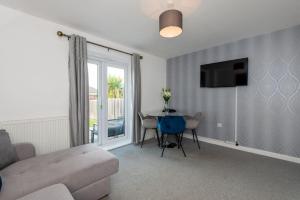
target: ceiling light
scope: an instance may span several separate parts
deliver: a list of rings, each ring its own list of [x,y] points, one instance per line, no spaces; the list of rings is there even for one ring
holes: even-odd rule
[[[159,17],[159,25],[160,35],[163,37],[167,38],[171,38],[179,36],[182,32],[183,31],[182,26],[182,14],[179,10],[171,9],[173,10],[168,10],[163,12]]]

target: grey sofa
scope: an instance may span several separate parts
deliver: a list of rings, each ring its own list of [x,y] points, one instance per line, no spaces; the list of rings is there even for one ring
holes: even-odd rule
[[[61,184],[56,184],[50,186],[34,192],[27,195],[21,198],[17,199],[18,200],[74,200],[74,199],[65,185]]]
[[[59,184],[65,185],[75,200],[96,200],[110,193],[110,176],[117,172],[119,164],[118,160],[115,156],[93,144],[84,145],[40,156],[35,156],[35,152],[34,147],[30,144],[17,144],[15,146],[19,161],[3,169],[0,173],[4,181],[4,184],[0,196],[0,200],[14,200],[52,185]]]

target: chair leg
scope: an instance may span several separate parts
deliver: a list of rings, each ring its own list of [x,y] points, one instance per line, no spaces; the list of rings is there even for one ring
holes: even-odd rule
[[[182,144],[183,132],[181,135],[181,140],[180,144],[179,144],[182,151],[184,155],[185,158],[186,156],[186,154],[183,148]]]
[[[92,131],[91,139],[91,143],[94,143],[94,133]]]
[[[180,145],[182,141],[182,139],[181,134],[178,134],[179,141],[178,145],[178,149],[180,149]]]
[[[160,141],[158,131],[159,130],[155,129],[158,143],[159,148],[160,146]]]
[[[166,147],[167,136],[169,135],[167,135],[164,141],[164,143],[162,143],[162,147],[163,149],[161,155],[162,158]],[[164,137],[163,133],[162,135],[162,139]]]
[[[197,135],[197,133],[195,129],[191,130],[193,131],[193,136],[194,134],[197,142],[197,144],[199,149],[200,149],[200,145],[199,142]]]
[[[179,137],[180,141],[179,139],[180,142],[180,146],[182,143],[183,137],[183,133],[181,133],[180,135],[179,133]]]
[[[195,141],[195,135],[192,129],[193,141],[194,143]]]
[[[147,129],[145,128],[144,127],[143,139],[142,137],[141,148],[142,148],[144,141]]]

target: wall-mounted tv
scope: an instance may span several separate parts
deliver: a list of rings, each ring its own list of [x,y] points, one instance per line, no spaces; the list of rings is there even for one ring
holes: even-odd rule
[[[227,61],[209,64],[199,66],[201,67],[200,82],[200,87],[208,87],[212,88],[219,87],[227,87],[246,86],[248,83],[248,58],[244,58],[240,59],[232,60]]]

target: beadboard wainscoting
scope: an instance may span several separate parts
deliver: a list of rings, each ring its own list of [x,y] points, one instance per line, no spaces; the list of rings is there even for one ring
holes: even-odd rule
[[[52,117],[46,118],[32,119],[12,121],[4,121],[0,122],[0,129],[5,129],[9,134],[13,143],[27,142],[31,143],[35,146],[37,154],[43,154],[53,152],[59,150],[68,148],[70,146],[69,137],[69,122],[67,116],[60,116],[58,117]]]

